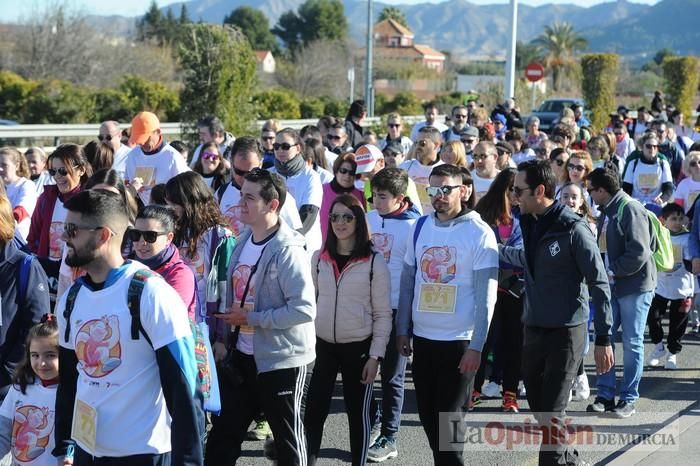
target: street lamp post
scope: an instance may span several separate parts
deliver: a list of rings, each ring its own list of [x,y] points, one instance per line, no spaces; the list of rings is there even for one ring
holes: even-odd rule
[[[508,99],[514,97],[515,79],[515,59],[516,51],[517,29],[517,20],[518,0],[511,0],[511,19],[509,41],[506,58],[506,77],[504,85],[504,99]]]
[[[368,0],[367,31],[366,61],[365,80],[365,104],[367,108],[368,116],[374,116],[373,85],[372,80],[372,69],[373,65],[372,61],[373,49],[373,38],[372,15],[372,0]]]

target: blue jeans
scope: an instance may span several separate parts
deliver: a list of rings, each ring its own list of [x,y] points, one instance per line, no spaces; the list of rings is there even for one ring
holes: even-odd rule
[[[635,402],[639,397],[638,387],[642,376],[644,360],[644,348],[643,339],[646,322],[651,302],[654,296],[654,291],[642,292],[619,297],[615,296],[615,290],[613,285],[611,304],[613,313],[612,342],[614,352],[620,327],[622,327],[623,367],[623,377],[620,389],[619,400],[629,402]],[[608,372],[597,377],[597,396],[612,401],[615,397],[616,386],[615,367],[613,366]]]

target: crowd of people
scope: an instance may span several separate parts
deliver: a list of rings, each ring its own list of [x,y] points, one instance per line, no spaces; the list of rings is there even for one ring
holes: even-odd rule
[[[523,397],[542,427],[552,426],[551,412],[563,416],[570,399],[587,400],[591,392],[583,360],[593,343],[597,391],[587,410],[626,418],[633,415],[645,364],[676,370],[686,329],[700,330],[695,301],[700,263],[700,222],[692,222],[700,189],[700,148],[674,108],[640,109],[634,120],[622,106],[604,129],[592,129],[580,105],[564,109],[549,135],[539,129],[538,118],[523,119],[512,98],[490,111],[475,101],[453,107],[443,123],[437,104],[425,104],[425,120],[408,131],[400,114],[387,114],[384,137],[366,129],[364,101],[354,101],[345,119],[328,116],[298,131],[268,120],[257,135],[231,135],[214,115],[197,122],[200,143],[195,149],[164,137],[156,114],[140,111],[125,131],[114,120],[101,123],[96,140],[86,145],[62,144],[49,154],[40,148],[0,147],[0,289],[2,316],[0,327],[0,454],[13,464],[107,465],[235,465],[245,439],[265,440],[266,454],[282,465],[316,464],[336,381],[340,373],[353,465],[397,458],[406,371],[410,362],[419,416],[436,465],[464,464],[463,452],[440,448],[441,435],[460,440],[466,427],[439,414],[477,410],[482,398],[501,398],[503,412],[519,412]],[[539,465],[586,464],[577,452],[553,437],[541,446]],[[645,361],[643,341],[646,325],[655,348]],[[624,369],[616,392],[615,355]],[[672,264],[661,265],[659,254],[672,251]],[[671,322],[666,336],[661,321],[667,311]]]

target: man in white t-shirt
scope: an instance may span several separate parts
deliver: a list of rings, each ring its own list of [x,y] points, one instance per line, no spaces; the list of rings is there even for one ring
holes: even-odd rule
[[[431,447],[435,464],[463,464],[462,449],[443,448],[441,440],[447,438],[461,445],[465,438],[466,432],[461,410],[470,395],[496,300],[498,268],[498,252],[495,234],[476,212],[463,207],[461,200],[466,191],[459,166],[441,165],[433,169],[428,190],[435,213],[418,219],[409,233],[400,284],[399,305],[396,321],[397,348],[401,355],[408,356],[412,353],[411,336],[413,337],[413,374],[419,417]],[[459,413],[456,418],[441,413]]]
[[[426,190],[429,183],[429,176],[434,167],[444,164],[439,158],[439,153],[442,146],[442,137],[440,132],[436,127],[428,126],[423,128],[419,132],[414,146],[415,154],[414,159],[404,161],[399,168],[406,170],[410,179],[415,183],[418,197],[414,202],[419,203],[423,212],[428,213],[432,212],[432,205],[431,201],[427,195]]]
[[[669,160],[659,152],[660,142],[655,132],[648,132],[640,139],[641,151],[634,151],[627,159],[622,177],[622,189],[628,194],[644,204],[651,203],[662,205],[672,199],[674,188],[673,184],[672,171]]]
[[[198,466],[202,464],[202,446],[198,420],[199,410],[195,394],[197,371],[193,337],[185,306],[179,296],[160,276],[148,274],[145,265],[122,259],[121,243],[129,222],[121,197],[113,193],[100,190],[88,190],[77,194],[65,203],[67,213],[63,236],[67,249],[66,264],[80,268],[86,272],[61,299],[57,306],[61,368],[56,398],[56,447],[52,453],[61,460],[75,445],[74,465],[103,464],[130,466],[138,464]],[[130,290],[139,283],[140,310],[128,306]]]
[[[139,112],[132,121],[131,134],[129,143],[135,146],[128,154],[125,169],[125,181],[131,184],[138,192],[144,204],[150,204],[150,190],[157,184],[166,183],[169,179],[189,169],[182,156],[171,146],[165,141],[160,128],[160,122],[155,114],[148,112]]]
[[[434,127],[441,133],[449,129],[446,125],[437,121],[439,110],[435,103],[430,102],[424,105],[424,113],[426,120],[418,123],[413,126],[411,133],[411,140],[416,142],[420,130],[425,127],[430,126]]]
[[[473,156],[474,162],[474,170],[472,173],[476,202],[489,190],[490,186],[500,171],[498,169],[498,152],[495,144],[489,141],[482,141],[475,147]]]
[[[121,143],[121,129],[119,123],[115,121],[105,121],[100,125],[99,132],[97,137],[99,141],[110,145],[114,151],[112,169],[116,170],[122,177],[124,177],[126,162],[128,154],[132,149],[128,146]]]
[[[197,125],[200,144],[195,149],[189,166],[193,169],[199,157],[203,146],[208,143],[215,142],[219,147],[220,154],[225,154],[227,150],[234,142],[236,138],[232,134],[225,131],[223,124],[220,119],[214,116],[208,116],[198,121]],[[228,164],[228,160],[224,157],[224,163]]]
[[[240,191],[245,175],[255,168],[262,168],[263,158],[260,152],[260,145],[255,138],[244,136],[236,139],[231,148],[232,181],[220,188],[216,194],[222,212],[235,236],[238,237],[245,226],[240,218],[240,205],[241,196]],[[280,216],[293,230],[301,230],[302,224],[295,199],[288,193],[284,204],[281,208]]]

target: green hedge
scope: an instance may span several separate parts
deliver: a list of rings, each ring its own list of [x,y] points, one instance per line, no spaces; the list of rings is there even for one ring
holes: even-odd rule
[[[581,57],[582,83],[582,89],[587,108],[591,110],[591,123],[594,128],[603,128],[608,124],[610,112],[615,110],[615,93],[619,62],[619,56],[615,54],[586,54]]]
[[[693,56],[687,56],[685,57],[669,57],[665,58],[662,64],[664,77],[666,84],[666,96],[668,103],[674,104],[684,115],[687,122],[692,122],[693,105],[699,82],[698,69],[698,58]]]

